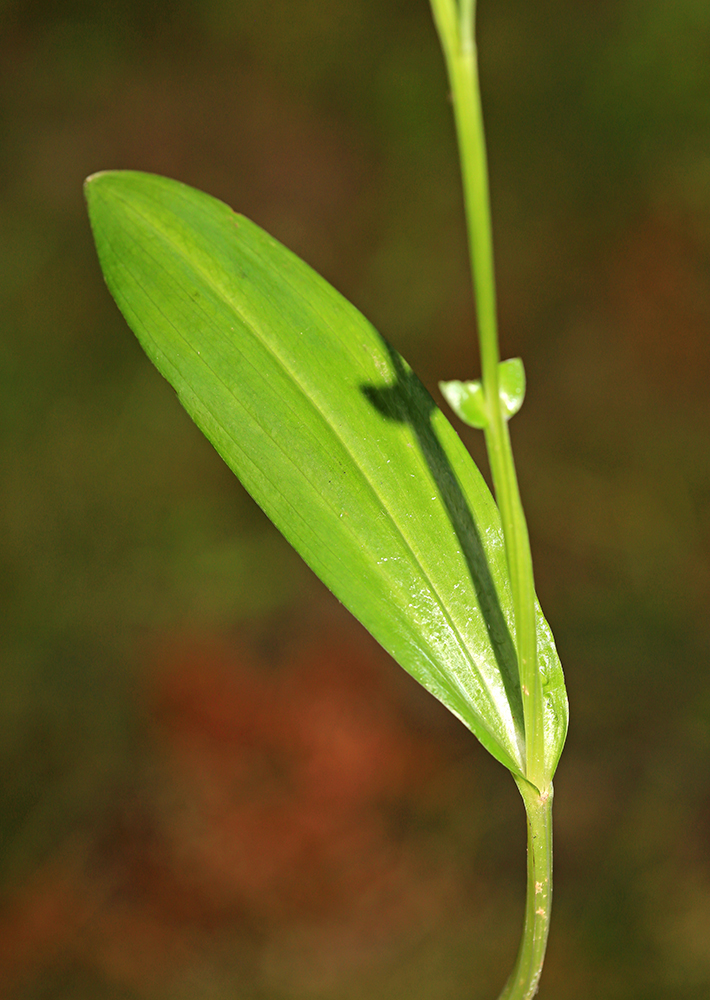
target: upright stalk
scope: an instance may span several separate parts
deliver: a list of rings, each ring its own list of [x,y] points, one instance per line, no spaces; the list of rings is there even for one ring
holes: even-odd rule
[[[541,795],[525,781],[517,781],[525,805],[528,837],[526,906],[523,932],[515,964],[499,1000],[530,1000],[537,991],[544,961],[549,929],[552,889],[552,788],[547,795]]]
[[[479,340],[482,380],[488,415],[485,436],[497,502],[500,510],[512,589],[525,727],[527,779],[544,791],[544,736],[542,724],[542,689],[537,663],[534,584],[528,532],[520,498],[508,427],[500,402],[498,368],[500,358],[498,345],[496,301],[487,163],[473,24],[475,0],[461,0],[460,14],[455,0],[430,0],[448,68],[459,145]]]
[[[488,175],[474,27],[476,0],[430,0],[448,71],[459,147],[480,350],[482,384],[487,416],[485,436],[495,493],[501,516],[513,601],[518,664],[522,695],[525,736],[525,780],[517,780],[528,818],[528,872],[526,914],[522,940],[516,966],[499,1000],[526,1000],[536,994],[548,935],[552,880],[552,832],[551,821],[552,787],[545,764],[542,685],[537,663],[537,649],[534,582],[528,532],[520,497],[509,433],[499,394],[499,355]]]

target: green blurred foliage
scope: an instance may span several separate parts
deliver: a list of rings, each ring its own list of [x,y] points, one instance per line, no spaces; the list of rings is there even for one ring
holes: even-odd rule
[[[232,0],[3,1],[0,5],[0,654],[2,662],[0,833],[5,928],[28,926],[26,974],[13,981],[6,952],[0,955],[1,988],[14,999],[132,997],[494,997],[511,961],[522,910],[522,812],[504,773],[402,681],[393,696],[412,725],[442,747],[444,762],[400,835],[423,867],[447,864],[445,907],[430,906],[404,931],[382,929],[376,942],[294,915],[253,936],[240,920],[197,932],[171,983],[122,974],[120,962],[91,960],[76,944],[61,947],[27,917],[65,859],[91,872],[97,843],[130,802],[165,811],[164,740],[149,701],[151,650],[184,635],[255,636],[260,647],[304,631],[316,634],[338,612],[201,439],[130,336],[101,282],[82,202],[81,180],[97,169],[129,167],[168,174],[220,196],[300,253],[358,305],[434,388],[439,379],[477,377],[458,167],[442,62],[425,0]],[[491,166],[503,352],[525,358],[529,394],[512,427],[535,553],[538,588],[566,666],[572,727],[557,779],[557,896],[543,991],[549,999],[690,1000],[707,996],[710,985],[710,682],[708,663],[710,448],[710,8],[705,0],[479,1],[480,47]],[[462,436],[485,468],[480,435],[463,427]]]

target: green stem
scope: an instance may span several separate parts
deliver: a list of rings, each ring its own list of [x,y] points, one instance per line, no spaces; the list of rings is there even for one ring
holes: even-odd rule
[[[519,673],[523,702],[525,738],[525,779],[516,779],[526,808],[528,836],[527,889],[524,929],[514,969],[499,1000],[529,1000],[537,993],[548,937],[552,887],[552,785],[545,765],[542,684],[537,662],[536,611],[533,571],[528,533],[518,486],[509,433],[499,394],[499,356],[488,174],[474,30],[475,0],[431,0],[432,10],[446,60],[459,145],[481,360],[482,383],[488,419],[485,435],[496,498],[500,511],[512,592]]]
[[[500,511],[511,583],[524,717],[527,779],[542,792],[546,786],[544,745],[542,685],[537,663],[535,596],[529,538],[519,492],[507,423],[500,403],[498,374],[499,356],[488,174],[473,22],[475,7],[473,0],[461,0],[459,8],[454,0],[430,0],[447,65],[459,145],[481,360],[482,382],[488,417],[485,435],[496,498]]]
[[[528,841],[527,856],[527,887],[524,926],[516,962],[499,1000],[529,1000],[536,994],[544,961],[548,936],[552,895],[552,803],[553,795],[551,783],[546,794],[542,795],[525,781],[517,780],[526,809]]]

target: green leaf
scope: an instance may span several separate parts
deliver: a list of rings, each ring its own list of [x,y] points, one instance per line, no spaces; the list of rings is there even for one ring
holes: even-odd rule
[[[512,358],[499,363],[499,394],[503,408],[504,419],[509,420],[521,407],[524,400],[526,385],[524,366],[521,358]]]
[[[464,382],[454,380],[446,382],[440,382],[439,387],[444,397],[458,417],[467,424],[477,429],[483,429],[489,424],[489,417],[486,407],[482,384],[480,380]]]
[[[439,382],[440,390],[452,409],[462,421],[475,428],[485,429],[490,421],[481,380],[463,382],[453,380]],[[509,420],[520,408],[524,399],[526,385],[523,363],[520,358],[514,358],[498,363],[499,395],[502,406],[504,419]]]
[[[467,725],[494,756],[518,776],[524,773],[525,758],[522,709],[514,643],[514,625],[499,515],[489,491],[455,432],[409,367],[350,303],[299,259],[248,220],[210,196],[168,179],[132,172],[94,174],[85,184],[90,218],[105,279],[120,308],[152,361],[173,385],[183,405],[262,508],[311,567],[395,659]],[[541,668],[546,679],[549,761],[552,774],[565,737],[566,705],[562,675],[549,628],[540,613]]]

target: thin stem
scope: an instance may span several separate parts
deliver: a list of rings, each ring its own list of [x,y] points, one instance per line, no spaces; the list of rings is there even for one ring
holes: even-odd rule
[[[533,572],[528,533],[518,486],[509,433],[499,394],[499,355],[488,175],[474,28],[475,0],[431,0],[432,10],[446,60],[459,145],[479,339],[483,390],[488,419],[485,435],[496,498],[500,510],[513,600],[518,664],[522,694],[525,735],[525,779],[516,779],[526,809],[528,836],[527,887],[524,929],[515,966],[499,1000],[529,1000],[537,993],[548,937],[552,888],[552,786],[545,763],[542,685],[537,663],[536,612]]]
[[[537,664],[535,597],[531,554],[526,523],[521,503],[509,434],[499,397],[498,367],[500,359],[498,344],[495,286],[487,161],[478,75],[477,54],[472,21],[475,5],[473,0],[461,0],[458,9],[454,0],[431,0],[432,9],[444,52],[451,88],[460,155],[479,339],[483,388],[488,414],[485,436],[497,502],[500,510],[513,598],[516,638],[523,705],[526,751],[526,778],[543,793],[546,786],[544,748],[542,684]]]
[[[527,782],[517,781],[526,808],[528,837],[526,905],[524,927],[516,963],[499,1000],[530,1000],[537,991],[544,960],[548,936],[552,895],[552,803],[553,795],[551,783],[546,794],[542,795]]]

